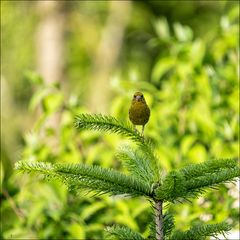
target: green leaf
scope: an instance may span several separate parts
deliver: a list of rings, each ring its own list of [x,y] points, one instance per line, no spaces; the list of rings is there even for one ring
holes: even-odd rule
[[[58,110],[61,105],[63,101],[63,97],[62,93],[58,92],[53,92],[55,93],[51,93],[44,98],[43,101],[43,107],[44,111],[48,113],[52,113]]]
[[[82,221],[86,221],[88,219],[94,214],[105,207],[107,205],[103,202],[96,202],[98,203],[94,203],[94,205],[91,205],[84,208],[83,211],[82,211],[80,216]]]
[[[43,89],[38,90],[33,96],[31,99],[29,106],[29,108],[32,112],[35,108],[36,109],[37,106],[40,105],[43,100],[49,93],[49,89],[45,88],[41,88]]]
[[[196,65],[201,66],[202,64],[203,59],[205,55],[205,44],[199,39],[195,41],[194,41],[191,47],[190,57],[191,61],[191,62],[194,66]]]
[[[164,58],[162,58],[157,61],[153,68],[151,78],[155,83],[159,83],[159,82],[163,76],[165,74],[173,68],[176,63],[176,62],[174,58],[166,57]]]
[[[27,70],[24,74],[26,78],[30,80],[33,84],[39,85],[43,84],[43,80],[41,76],[37,73],[33,71]]]
[[[193,33],[190,27],[188,26],[184,26],[179,23],[175,23],[173,26],[174,32],[178,40],[183,42],[191,40],[193,36]]]
[[[170,32],[167,20],[165,19],[167,18],[162,18],[158,19],[158,20],[154,22],[154,27],[157,34],[160,39],[164,40],[168,40],[170,37]]]
[[[69,225],[67,229],[73,239],[85,239],[86,235],[85,234],[85,227],[80,224],[75,222],[76,223],[71,223],[73,224]]]
[[[181,142],[181,151],[183,155],[186,155],[189,150],[193,144],[196,140],[196,137],[192,135],[186,135],[188,136],[184,136],[183,140]]]
[[[187,155],[189,159],[189,161],[196,163],[199,163],[205,161],[207,157],[207,153],[205,147],[203,145],[199,144],[195,144],[189,151]]]

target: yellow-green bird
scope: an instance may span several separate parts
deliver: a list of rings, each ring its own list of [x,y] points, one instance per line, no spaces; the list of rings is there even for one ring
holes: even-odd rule
[[[145,100],[144,95],[140,92],[135,92],[132,101],[129,111],[129,118],[130,120],[133,124],[135,129],[136,129],[135,125],[141,125],[142,127],[142,135],[143,137],[144,129],[144,128],[146,124],[149,120],[150,114],[150,110]]]

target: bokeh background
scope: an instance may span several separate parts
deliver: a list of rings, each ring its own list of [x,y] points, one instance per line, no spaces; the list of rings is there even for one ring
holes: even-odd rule
[[[28,1],[1,1],[1,198],[1,239],[102,239],[104,226],[115,224],[124,224],[148,237],[148,225],[151,219],[150,205],[146,200],[139,198],[132,199],[106,196],[94,197],[69,192],[65,186],[58,182],[48,182],[35,175],[22,174],[14,171],[14,163],[19,160],[34,161],[45,161],[55,163],[78,163],[95,164],[124,171],[115,156],[116,148],[125,140],[113,135],[102,134],[90,131],[77,132],[73,127],[74,115],[85,112],[109,114],[123,121],[128,121],[128,109],[133,93],[138,90],[142,91],[151,109],[151,118],[146,127],[146,135],[155,145],[163,172],[178,168],[190,163],[197,163],[213,158],[230,158],[239,156],[238,144],[239,138],[239,54],[239,3],[234,1]],[[185,203],[168,206],[169,211],[175,214],[176,228],[183,230],[188,229],[190,225],[202,222],[215,223],[226,220],[235,226],[230,234],[237,233],[239,219],[238,190],[237,186],[230,183],[221,186],[218,190],[207,191],[202,197],[189,203]]]

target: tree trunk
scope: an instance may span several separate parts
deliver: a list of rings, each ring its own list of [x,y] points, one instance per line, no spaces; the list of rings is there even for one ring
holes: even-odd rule
[[[36,48],[37,52],[36,56],[37,64],[38,71],[43,78],[43,81],[48,85],[55,83],[60,83],[62,79],[63,73],[63,69],[64,59],[63,52],[64,38],[63,40],[64,32],[64,26],[63,3],[56,1],[38,1],[37,4],[37,10],[40,16],[40,22],[38,28],[36,32]],[[45,131],[46,128],[50,128],[54,130],[56,138],[55,139],[48,139],[49,144],[51,145],[53,149],[57,149],[58,143],[56,140],[59,133],[59,127],[60,117],[61,117],[59,113],[55,113],[50,117],[48,118],[46,123],[45,123],[41,133],[46,138]]]
[[[39,1],[37,4],[37,9],[41,17],[41,19],[37,31],[36,47],[37,49],[37,67],[45,82],[49,84],[61,80],[62,76],[63,68],[63,25],[63,14],[61,14],[61,4],[57,1]]]
[[[156,240],[163,240],[164,235],[163,234],[163,217],[162,210],[163,202],[159,200],[155,202],[155,215],[156,231]]]

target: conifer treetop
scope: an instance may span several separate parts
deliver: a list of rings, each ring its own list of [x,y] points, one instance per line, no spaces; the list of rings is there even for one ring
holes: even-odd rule
[[[162,211],[163,202],[175,203],[197,197],[209,188],[215,187],[222,183],[235,181],[240,175],[240,168],[238,164],[238,159],[217,159],[209,160],[199,164],[190,164],[180,169],[176,169],[169,172],[164,176],[161,176],[159,160],[154,153],[154,149],[151,143],[145,139],[128,124],[123,123],[110,116],[104,116],[100,114],[88,115],[90,114],[79,114],[75,120],[75,127],[80,130],[85,129],[101,131],[117,134],[128,138],[136,144],[136,149],[127,145],[118,149],[117,156],[129,173],[124,174],[113,169],[108,169],[98,166],[91,166],[83,164],[54,164],[43,162],[32,162],[20,161],[15,164],[16,169],[27,172],[32,172],[41,174],[46,178],[50,178],[57,179],[66,184],[71,190],[78,191],[93,192],[94,194],[125,195],[133,197],[139,196],[143,196],[150,200],[155,211]],[[175,229],[174,218],[171,214],[167,213],[158,212],[156,216],[160,216],[160,229],[156,228],[157,224],[150,224],[150,235],[158,240],[203,239],[208,236],[215,236],[219,233],[224,233],[229,231],[231,226],[225,222],[214,224],[208,224],[193,226],[187,231],[179,231]],[[141,234],[133,231],[125,226],[117,226],[107,227],[107,232],[120,239],[133,239],[140,240],[144,239]],[[154,207],[154,204],[160,208]]]

